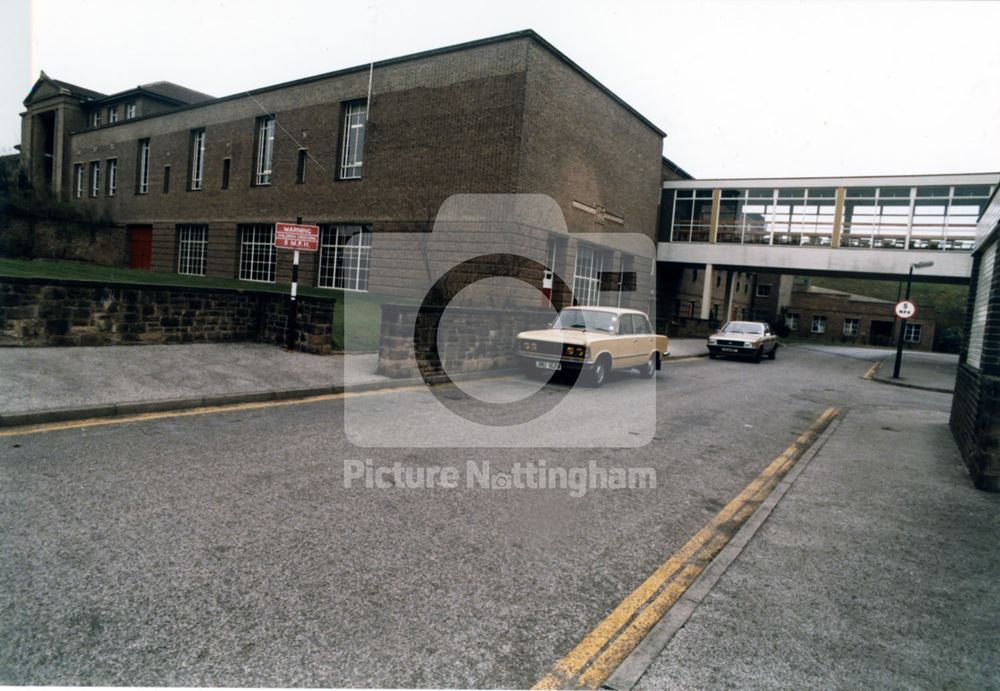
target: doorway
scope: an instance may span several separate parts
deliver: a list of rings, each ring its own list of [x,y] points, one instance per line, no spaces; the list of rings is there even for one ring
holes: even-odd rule
[[[892,346],[892,341],[893,329],[894,323],[890,321],[872,320],[869,341],[869,345],[884,346]]]
[[[127,226],[128,268],[147,270],[151,270],[152,226]]]

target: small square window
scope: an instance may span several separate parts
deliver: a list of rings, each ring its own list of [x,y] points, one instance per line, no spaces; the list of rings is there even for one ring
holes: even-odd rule
[[[826,329],[826,316],[822,315],[814,315],[812,320],[811,331],[812,333],[821,334],[825,333]]]
[[[756,291],[756,297],[769,297],[771,288],[771,286],[767,284],[758,284]]]

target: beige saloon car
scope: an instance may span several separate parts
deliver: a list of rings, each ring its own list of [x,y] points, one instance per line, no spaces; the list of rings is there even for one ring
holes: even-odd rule
[[[749,358],[758,363],[765,356],[773,360],[779,347],[777,337],[766,323],[760,322],[738,321],[729,321],[720,330],[708,338],[707,345],[710,358],[725,357],[736,357]]]
[[[637,310],[605,307],[571,307],[562,310],[549,329],[522,332],[517,335],[517,353],[526,369],[537,371],[543,370],[570,373],[573,377],[583,372],[592,386],[598,387],[604,384],[609,373],[614,370],[636,368],[646,377],[653,377],[668,353],[668,340],[666,336],[655,334],[645,313]]]

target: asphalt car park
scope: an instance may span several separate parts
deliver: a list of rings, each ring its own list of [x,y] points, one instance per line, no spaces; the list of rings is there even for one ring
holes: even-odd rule
[[[771,369],[703,358],[666,365],[655,379],[655,433],[650,443],[636,448],[419,448],[435,431],[412,427],[413,446],[391,449],[354,447],[343,435],[344,399],[190,415],[0,437],[0,592],[0,677],[5,683],[221,686],[530,687],[653,571],[701,528],[831,405],[848,410],[906,400],[912,405],[945,407],[945,396],[878,385],[860,379],[872,361],[788,347],[780,360],[781,378]],[[465,487],[424,489],[344,487],[344,464],[348,459],[412,466],[461,465],[472,460],[509,473],[518,462],[570,469],[593,461],[607,467],[648,467],[656,470],[656,487],[570,494],[561,490]],[[601,389],[591,389],[577,414],[596,427],[614,410],[634,407],[636,391],[650,382],[624,373]],[[415,392],[371,393],[387,405],[407,406]],[[524,406],[542,408],[553,386]],[[513,391],[524,383],[513,377],[496,385]]]

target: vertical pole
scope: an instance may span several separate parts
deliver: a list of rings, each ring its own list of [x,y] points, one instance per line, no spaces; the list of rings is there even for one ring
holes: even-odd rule
[[[291,288],[288,315],[288,324],[286,334],[286,344],[288,349],[295,350],[296,346],[297,318],[297,287],[300,252],[299,250],[294,250],[291,278]],[[295,223],[302,225],[302,217],[298,216]]]
[[[900,379],[901,362],[903,346],[903,342],[907,320],[900,320],[900,324],[897,342],[897,349],[892,379]],[[911,286],[913,271],[913,267],[911,266],[908,275],[905,300],[910,300]]]

